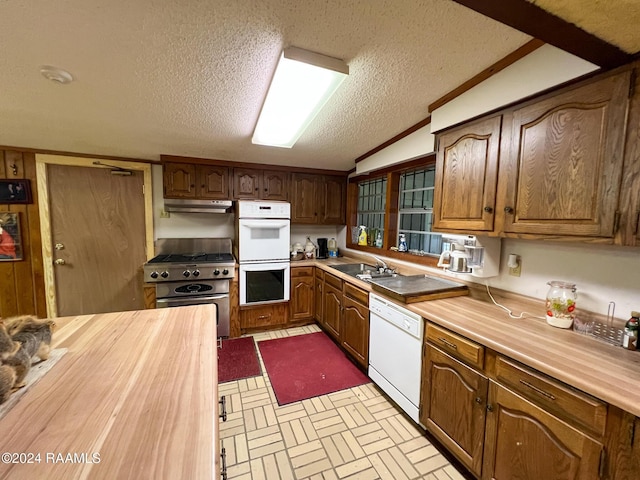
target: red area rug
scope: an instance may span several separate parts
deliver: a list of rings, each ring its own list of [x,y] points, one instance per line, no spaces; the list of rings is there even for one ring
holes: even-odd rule
[[[226,339],[222,340],[222,348],[218,348],[218,383],[223,383],[235,380],[261,375],[261,370],[253,337],[242,337],[244,338]]]
[[[370,382],[369,378],[361,372],[329,338],[324,332],[315,333],[262,341],[258,344],[266,370],[268,374],[279,405],[283,405],[302,400],[342,390]]]

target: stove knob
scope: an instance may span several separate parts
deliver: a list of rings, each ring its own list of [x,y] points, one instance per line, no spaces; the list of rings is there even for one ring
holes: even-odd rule
[[[155,271],[150,274],[150,277],[154,279],[158,278],[159,275],[158,272]]]
[[[222,273],[223,275],[227,275],[229,273],[228,269],[224,268],[226,269],[223,269]]]
[[[168,271],[164,271],[161,274],[160,273],[161,277],[166,279],[169,275],[169,272]]]
[[[194,270],[192,273],[194,277],[198,277],[200,275],[200,271],[198,270]]]
[[[215,269],[213,273],[213,275],[217,276],[218,274],[219,276],[220,272],[218,269]]]
[[[183,272],[183,276],[187,278],[191,275],[190,271],[186,270]]]

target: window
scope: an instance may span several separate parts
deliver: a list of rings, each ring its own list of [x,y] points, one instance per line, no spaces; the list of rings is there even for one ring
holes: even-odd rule
[[[428,167],[403,173],[400,177],[400,189],[398,213],[398,234],[405,234],[407,245],[410,253],[421,255],[428,254],[441,254],[442,240],[441,234],[431,232],[433,213],[433,206],[435,171],[434,165]]]
[[[385,221],[387,178],[384,177],[376,179],[358,182],[357,226],[352,228],[352,239],[353,243],[357,243],[358,226],[366,226],[368,235],[368,245],[374,246],[379,233],[381,239],[382,238]]]

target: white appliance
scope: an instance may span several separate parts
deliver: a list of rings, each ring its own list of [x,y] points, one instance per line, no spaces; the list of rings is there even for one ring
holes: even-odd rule
[[[443,250],[438,266],[442,267],[447,273],[456,274],[468,274],[477,277],[485,278],[499,275],[499,270],[501,250],[501,239],[496,237],[465,235],[442,233],[442,246]],[[464,271],[458,268],[460,259],[457,255],[464,255]],[[444,261],[445,257],[448,261]]]
[[[417,423],[419,423],[419,409],[422,360],[423,326],[423,319],[417,314],[406,309],[374,293],[370,293],[369,301],[370,317],[369,364],[368,373],[369,377]]]
[[[239,264],[239,287],[240,305],[252,305],[288,301],[290,284],[290,204],[286,202],[262,201],[237,201],[237,239],[238,247],[237,256]]]

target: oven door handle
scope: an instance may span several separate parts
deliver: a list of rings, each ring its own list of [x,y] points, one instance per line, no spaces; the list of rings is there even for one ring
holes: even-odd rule
[[[264,220],[258,221],[252,221],[242,220],[240,224],[245,227],[252,229],[253,228],[259,229],[272,228],[276,228],[281,229],[289,226],[289,222],[275,221]]]

